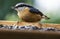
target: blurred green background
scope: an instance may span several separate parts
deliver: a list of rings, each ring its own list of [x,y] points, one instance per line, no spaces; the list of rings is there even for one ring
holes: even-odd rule
[[[9,20],[9,21],[17,21],[18,20],[17,12],[15,10],[11,9],[11,7],[20,2],[24,2],[25,3],[31,4],[33,6],[39,9],[40,11],[43,12],[43,14],[47,15],[48,17],[52,18],[48,20],[42,19],[42,21],[41,22],[43,22],[43,23],[56,23],[59,24],[60,23],[60,5],[59,4],[60,1],[57,1],[57,0],[49,0],[49,1],[47,0],[44,1],[44,0],[0,0],[0,20]],[[52,5],[52,4],[54,4]],[[53,5],[55,5],[53,6]],[[53,2],[54,1],[54,2]]]
[[[18,19],[18,16],[16,14],[18,13],[16,11],[11,8],[11,7],[20,2],[28,3],[29,4],[33,4],[33,1],[31,0],[0,0],[0,20],[13,20],[11,21],[15,20],[14,21]]]

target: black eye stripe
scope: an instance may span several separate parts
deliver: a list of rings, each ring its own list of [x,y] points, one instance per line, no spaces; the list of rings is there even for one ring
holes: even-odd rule
[[[23,4],[21,5],[15,6],[15,8],[21,7],[25,7],[23,6],[31,8],[33,7],[29,5],[25,5]]]
[[[22,7],[24,6],[22,5],[17,5],[19,6],[15,6],[15,8]]]

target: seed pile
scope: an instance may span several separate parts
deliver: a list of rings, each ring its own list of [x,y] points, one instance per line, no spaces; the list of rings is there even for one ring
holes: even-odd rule
[[[44,28],[46,27],[39,28],[35,26],[10,26],[4,25],[0,25],[1,30],[2,29],[6,29],[17,30],[33,30],[44,31],[60,31],[60,30],[52,27],[50,27]]]

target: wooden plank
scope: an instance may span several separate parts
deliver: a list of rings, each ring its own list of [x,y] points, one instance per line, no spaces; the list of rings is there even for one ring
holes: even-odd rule
[[[42,23],[42,26],[45,27],[52,27],[59,28],[60,30],[60,24],[56,24],[46,23]],[[0,24],[7,25],[13,25],[17,23],[17,21],[5,21],[7,20],[3,21],[5,20],[0,20]],[[20,22],[18,25],[20,26],[25,24],[25,22]],[[40,25],[39,24],[39,26],[40,26]]]
[[[22,30],[24,31],[18,30],[12,30],[0,29],[0,38],[3,39],[60,39],[60,33],[58,32],[50,32],[44,31],[46,32],[42,31],[44,32],[34,31],[28,31]]]
[[[0,29],[0,39],[60,39],[60,32],[50,31],[43,31],[33,30],[29,31],[25,30],[16,30],[4,29]],[[16,23],[18,21],[0,21],[0,24],[7,25],[12,25]],[[42,25],[45,27],[55,27],[60,29],[60,24],[46,24],[46,23]],[[21,22],[17,25],[21,25],[25,23],[24,22]]]

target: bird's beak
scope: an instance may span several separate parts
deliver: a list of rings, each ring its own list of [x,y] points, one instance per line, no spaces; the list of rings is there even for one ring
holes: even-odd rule
[[[10,8],[15,9],[15,7],[13,6]]]

